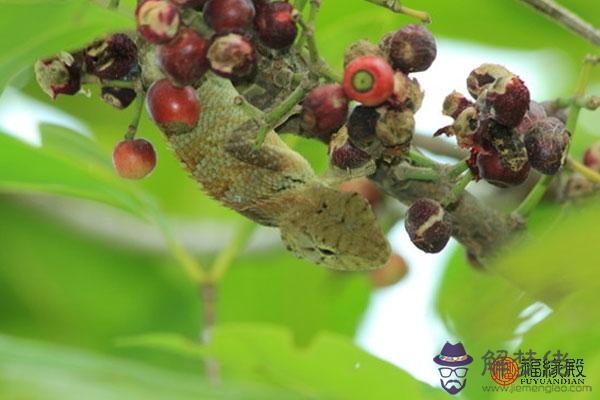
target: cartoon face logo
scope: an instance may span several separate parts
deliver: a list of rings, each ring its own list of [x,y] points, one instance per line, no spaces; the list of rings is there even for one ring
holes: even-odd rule
[[[451,344],[446,342],[439,355],[433,358],[434,362],[439,365],[438,371],[440,375],[440,382],[443,389],[452,395],[459,393],[466,385],[466,377],[468,370],[465,366],[472,362],[473,358],[467,354],[462,343]]]

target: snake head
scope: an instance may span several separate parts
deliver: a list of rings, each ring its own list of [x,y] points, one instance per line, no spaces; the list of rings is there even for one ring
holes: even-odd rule
[[[341,192],[321,184],[314,184],[297,191],[289,202],[290,206],[280,221],[281,236],[288,249],[299,257],[320,265],[337,270],[358,271],[374,269],[384,265],[390,257],[390,247],[368,203],[360,194]]]

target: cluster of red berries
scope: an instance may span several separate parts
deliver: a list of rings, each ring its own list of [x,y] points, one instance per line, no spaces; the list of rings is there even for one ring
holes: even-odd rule
[[[435,135],[444,134],[456,136],[459,146],[470,149],[472,156],[469,164],[474,175],[500,187],[519,185],[527,179],[531,167],[546,175],[555,175],[563,165],[566,159],[570,136],[561,120],[547,115],[542,105],[530,100],[530,93],[522,80],[502,66],[493,64],[484,64],[471,72],[467,80],[467,88],[474,101],[468,99],[458,92],[453,92],[445,98],[442,112],[455,120],[452,125],[439,130]]]
[[[373,157],[387,156],[394,157],[401,155],[408,149],[414,129],[414,114],[421,106],[423,94],[416,79],[407,77],[409,73],[427,70],[433,62],[437,54],[435,38],[423,25],[409,25],[384,37],[378,45],[362,40],[355,43],[346,50],[344,75],[342,84],[329,84],[315,88],[304,98],[302,114],[302,129],[326,143],[330,143],[330,156],[332,164],[342,169],[359,167]],[[336,140],[331,139],[345,125],[347,129],[347,138]],[[349,104],[352,100],[359,103],[348,116]]]

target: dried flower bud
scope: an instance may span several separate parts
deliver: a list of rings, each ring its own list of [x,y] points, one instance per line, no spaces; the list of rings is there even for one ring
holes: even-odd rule
[[[423,198],[417,200],[411,205],[406,214],[405,227],[408,234],[414,245],[425,252],[430,253],[438,253],[445,247],[448,242],[451,235],[452,228],[444,210],[440,203],[434,200]]]
[[[506,77],[511,77],[514,75],[504,67],[496,64],[483,64],[471,72],[467,79],[467,87],[469,92],[474,99],[478,99],[482,92],[495,84],[498,79]]]
[[[497,80],[495,84],[487,90],[485,100],[489,103],[491,111],[492,118],[504,125],[510,127],[515,127],[519,125],[529,108],[530,100],[530,95],[529,91],[522,80],[515,76],[503,77]]]
[[[368,147],[372,142],[376,140],[376,130],[377,122],[380,116],[376,108],[364,106],[356,106],[352,112],[347,123],[348,137],[352,143],[362,148]]]
[[[394,75],[394,87],[393,92],[388,101],[389,105],[400,110],[409,109],[414,113],[420,109],[424,97],[424,93],[421,89],[417,79],[412,79],[402,72],[396,72]]]
[[[361,39],[353,43],[345,50],[344,57],[344,68],[350,63],[357,58],[364,56],[370,56],[385,57],[383,53],[380,48],[376,45],[365,39]]]
[[[128,107],[136,98],[136,91],[128,88],[102,87],[101,94],[101,98],[107,103],[118,109],[124,109]]]
[[[34,67],[37,82],[45,93],[54,99],[60,94],[71,95],[76,94],[81,89],[81,70],[82,66],[81,62],[72,55],[68,53],[61,53],[60,55],[52,58],[37,61]]]
[[[521,121],[518,126],[513,129],[513,132],[518,135],[524,135],[528,133],[531,129],[532,125],[539,120],[547,117],[546,111],[542,105],[534,100],[530,101],[529,109]]]
[[[409,149],[411,141],[413,137],[415,126],[414,113],[410,110],[398,111],[384,107],[378,109],[380,116],[376,124],[376,135],[385,147],[404,147],[402,153],[406,153]]]
[[[473,106],[473,103],[460,93],[456,91],[454,91],[446,97],[443,104],[443,114],[451,117],[456,120],[460,114],[467,108]]]
[[[95,42],[84,51],[85,61],[87,72],[95,75],[102,79],[120,79],[127,75],[137,64],[137,45],[126,34],[120,33],[109,35],[106,39]]]
[[[246,77],[254,72],[256,61],[256,54],[254,46],[251,41],[239,34],[232,33],[214,38],[207,55],[212,70],[222,76],[233,79]]]
[[[346,138],[343,138],[339,141],[333,140],[330,144],[330,160],[332,164],[338,168],[346,170],[347,169],[354,169],[359,168],[366,164],[371,158],[368,153],[356,147]]]

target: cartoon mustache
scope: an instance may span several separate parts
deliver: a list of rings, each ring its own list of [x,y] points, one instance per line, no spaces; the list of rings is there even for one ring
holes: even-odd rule
[[[443,385],[445,388],[449,388],[451,385],[457,387],[457,388],[461,388],[462,386],[462,382],[458,380],[450,380],[443,383]]]

